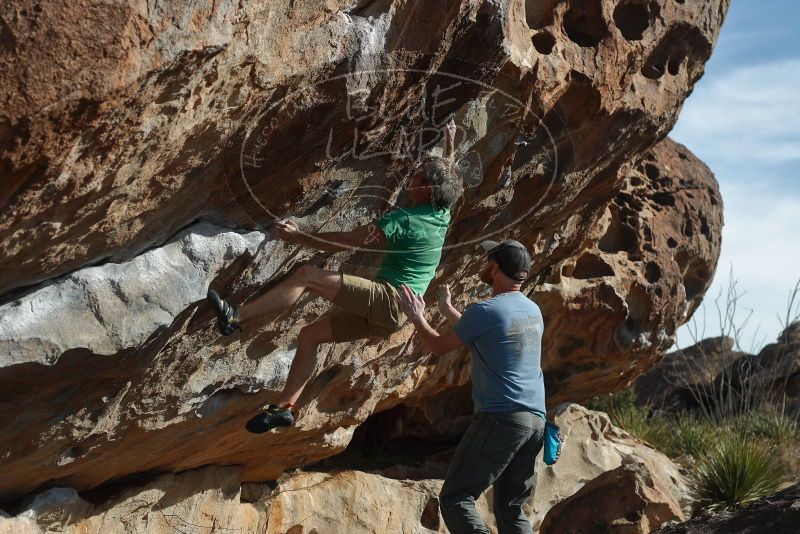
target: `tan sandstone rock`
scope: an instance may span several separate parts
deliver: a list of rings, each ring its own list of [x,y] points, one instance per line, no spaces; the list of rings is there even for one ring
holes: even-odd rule
[[[131,484],[101,504],[93,506],[68,488],[56,488],[37,495],[29,506],[11,519],[0,519],[0,533],[11,534],[50,532],[62,532],[66,534],[162,534],[181,532],[232,531],[256,534],[265,532],[266,516],[263,504],[240,503],[240,469],[212,467],[177,474],[157,477],[141,485]]]
[[[165,3],[68,3],[9,0],[4,7],[0,63],[7,66],[0,88],[0,414],[10,422],[0,437],[0,502],[55,484],[83,491],[135,473],[184,471],[210,465],[241,465],[243,480],[262,481],[343,451],[357,427],[375,413],[405,404],[447,421],[455,406],[425,406],[436,393],[449,394],[469,382],[466,351],[433,361],[405,328],[387,339],[326,346],[321,350],[315,379],[302,398],[297,428],[257,437],[246,434],[242,424],[282,387],[299,329],[328,310],[327,304],[307,297],[285,315],[230,338],[220,338],[202,296],[210,285],[240,305],[303,262],[369,276],[379,260],[372,253],[315,253],[273,240],[266,226],[277,217],[293,216],[305,229],[338,230],[369,221],[400,199],[410,160],[439,143],[441,123],[452,114],[458,123],[459,167],[468,189],[454,219],[435,284],[450,280],[459,306],[480,299],[478,239],[501,236],[518,238],[533,250],[536,274],[525,292],[539,299],[535,282],[547,281],[551,298],[540,297],[552,326],[545,365],[553,401],[582,398],[620,386],[651,365],[661,344],[693,309],[713,265],[720,220],[708,217],[709,246],[686,192],[675,193],[673,206],[654,184],[668,177],[714,187],[706,168],[668,140],[644,154],[668,133],[711,52],[729,1],[621,3],[610,0],[538,3],[500,0],[430,2],[305,0]],[[607,251],[587,238],[613,227],[616,210],[627,215],[619,224],[649,225],[655,241],[675,237],[675,267],[662,265],[662,282],[646,284],[649,258],[664,248]],[[585,246],[615,269],[608,281],[556,282],[551,276],[581,258]],[[592,342],[579,347],[564,333],[570,310],[588,302],[591,316],[574,322]],[[634,185],[647,171],[649,160],[661,175]],[[628,214],[625,194],[641,200]],[[690,219],[695,233],[674,232]],[[459,428],[442,423],[441,432],[455,436]]]
[[[549,400],[555,403],[568,400],[579,402],[589,399],[600,390],[613,391],[630,384],[641,372],[653,366],[672,345],[677,328],[688,320],[699,305],[714,276],[719,255],[723,220],[722,205],[717,183],[711,171],[679,144],[666,140],[644,153],[636,164],[621,171],[625,178],[622,189],[605,209],[603,215],[587,233],[577,253],[551,268],[543,284],[533,287],[529,295],[542,309],[546,326],[543,342],[543,367]]]
[[[533,506],[535,519],[540,522],[552,507],[577,492],[586,484],[604,473],[614,470],[627,463],[645,464],[650,471],[658,474],[663,483],[662,487],[667,488],[669,497],[687,514],[691,511],[692,494],[680,467],[663,454],[624,431],[613,426],[605,413],[592,411],[575,404],[565,404],[556,408],[554,420],[562,429],[567,440],[562,456],[554,466],[544,467],[539,473]]]
[[[452,453],[441,453],[417,465],[404,465],[368,472],[354,470],[300,471],[284,474],[276,484],[241,484],[241,470],[233,468],[206,468],[152,478],[146,482],[129,482],[121,490],[103,491],[104,500],[94,495],[92,506],[68,487],[39,493],[27,507],[12,518],[0,518],[0,533],[32,532],[54,525],[70,534],[104,532],[160,533],[174,527],[239,528],[244,533],[272,534],[389,532],[418,533],[446,532],[438,510],[438,495],[443,480],[428,478],[431,473],[444,473]],[[551,508],[618,472],[622,465],[643,465],[664,491],[662,501],[645,489],[636,502],[644,507],[664,501],[686,507],[690,499],[685,480],[676,465],[663,455],[612,425],[606,415],[571,403],[557,408],[555,420],[562,428],[567,439],[562,457],[554,467],[538,462],[535,498],[526,508],[536,529]],[[492,493],[490,489],[476,504],[492,533],[496,531],[491,511]]]
[[[440,517],[438,506],[438,492],[442,481],[428,480],[396,480],[375,474],[352,471],[344,471],[336,473],[298,473],[279,484],[269,501],[268,534],[282,534],[290,532],[301,532],[369,534],[377,532],[419,534],[446,532]]]
[[[559,503],[616,477],[626,465],[643,466],[631,468],[636,474],[622,476],[619,497],[628,496],[628,508],[646,512],[640,525],[649,519],[654,528],[670,519],[681,519],[689,512],[692,498],[686,480],[679,467],[664,455],[612,425],[606,414],[592,411],[575,404],[565,404],[555,409],[555,421],[563,430],[567,440],[560,460],[553,466],[546,466],[540,460],[536,466],[537,478],[535,496],[526,508],[536,530],[548,512]],[[346,471],[335,473],[299,473],[282,482],[270,498],[270,529],[276,521],[281,527],[271,532],[285,532],[301,524],[305,532],[315,529],[321,532],[386,532],[445,532],[440,517],[432,512],[437,505],[441,480],[419,480],[432,471],[444,472],[444,466],[435,469],[427,463],[417,467],[405,466],[373,473]],[[477,502],[478,510],[492,532],[497,532],[492,513],[492,492],[490,488]],[[436,461],[449,462],[448,454],[436,456]],[[389,524],[405,526],[400,530],[389,529]]]
[[[662,481],[659,473],[640,463],[627,463],[614,470],[606,472],[589,482],[575,494],[554,506],[547,514],[539,530],[540,534],[580,534],[598,532],[609,532],[624,534],[648,534],[654,529],[671,520],[683,520],[684,516],[675,500],[670,496],[670,487]]]

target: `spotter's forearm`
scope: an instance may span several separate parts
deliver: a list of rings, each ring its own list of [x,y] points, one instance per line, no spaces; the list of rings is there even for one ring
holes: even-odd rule
[[[450,326],[454,325],[458,322],[461,317],[461,313],[455,308],[451,305],[440,305],[439,307],[440,311],[444,316]]]
[[[439,355],[444,353],[441,346],[441,341],[442,337],[427,321],[423,316],[422,318],[412,320],[418,334],[422,341],[423,345],[435,355]]]

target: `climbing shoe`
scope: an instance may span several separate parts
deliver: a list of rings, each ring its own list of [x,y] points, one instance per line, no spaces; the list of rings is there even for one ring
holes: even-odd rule
[[[286,427],[294,424],[294,417],[288,407],[281,407],[270,403],[263,411],[252,418],[247,422],[246,427],[247,431],[258,434],[263,433],[278,427]]]
[[[238,323],[238,316],[236,308],[221,298],[215,290],[209,288],[207,296],[209,303],[216,314],[218,318],[218,325],[221,333],[226,336],[231,335],[237,329],[241,329]]]

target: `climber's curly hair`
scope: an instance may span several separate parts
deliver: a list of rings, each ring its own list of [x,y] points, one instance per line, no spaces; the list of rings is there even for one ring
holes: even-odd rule
[[[454,168],[450,161],[442,157],[435,155],[426,155],[422,160],[420,164],[423,174],[423,179],[431,189],[431,203],[435,209],[453,209],[463,194],[463,185]]]

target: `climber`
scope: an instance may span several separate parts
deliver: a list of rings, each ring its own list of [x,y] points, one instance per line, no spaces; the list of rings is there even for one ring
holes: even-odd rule
[[[346,232],[304,233],[291,221],[279,221],[274,226],[274,236],[285,241],[331,252],[361,249],[381,250],[385,253],[374,281],[356,276],[305,265],[296,270],[286,279],[253,301],[237,309],[210,289],[207,296],[219,320],[219,328],[225,336],[256,318],[274,317],[288,309],[307,291],[331,301],[337,306],[333,312],[302,328],[299,333],[296,352],[283,390],[277,402],[266,406],[245,425],[251,433],[262,433],[280,426],[291,426],[294,422],[293,408],[316,366],[317,347],[322,343],[351,341],[371,337],[387,337],[402,326],[406,320],[399,306],[398,289],[402,283],[419,296],[425,292],[436,271],[450,218],[450,210],[463,193],[463,186],[455,173],[454,158],[455,122],[451,119],[445,128],[444,157],[426,156],[416,168],[406,188],[408,205],[386,213],[375,222]]]
[[[470,346],[472,391],[476,414],[455,452],[440,493],[440,506],[444,522],[451,533],[489,533],[475,508],[475,501],[491,484],[494,489],[494,511],[499,533],[532,533],[532,527],[521,507],[533,493],[535,459],[543,445],[545,422],[545,393],[540,361],[543,320],[538,306],[519,291],[531,271],[531,259],[527,249],[518,241],[509,240],[501,242],[485,241],[481,245],[487,253],[487,261],[480,274],[480,279],[492,287],[492,296],[489,300],[471,305],[461,314],[452,305],[448,288],[439,300],[439,309],[450,325],[440,333],[434,330],[424,318],[424,300],[408,286],[401,287],[400,308],[414,325],[425,347],[437,356],[464,346]]]

